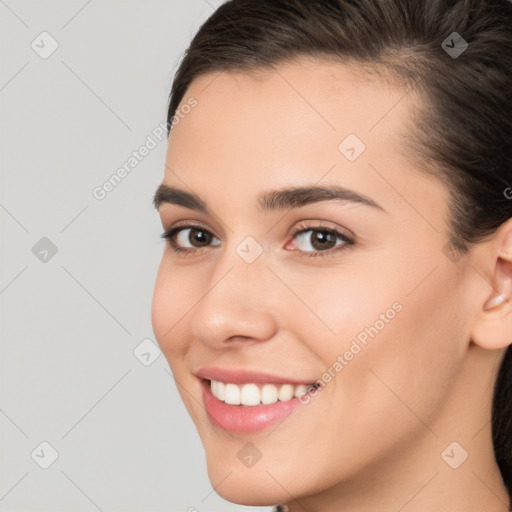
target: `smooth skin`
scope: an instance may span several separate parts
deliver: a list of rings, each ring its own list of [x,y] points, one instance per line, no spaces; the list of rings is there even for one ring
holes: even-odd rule
[[[174,241],[186,252],[176,252],[167,241],[153,292],[152,319],[155,335],[175,377],[179,392],[204,444],[210,481],[216,492],[229,501],[247,505],[288,504],[291,511],[324,512],[429,512],[433,510],[506,512],[509,499],[494,458],[489,421],[493,386],[504,351],[512,341],[512,219],[460,259],[447,256],[449,192],[441,180],[414,167],[401,137],[410,129],[411,108],[421,101],[414,92],[375,78],[368,79],[355,67],[303,58],[259,73],[210,73],[194,80],[182,101],[195,97],[198,105],[171,129],[163,183],[199,196],[210,212],[165,202],[158,206],[163,228],[184,227]],[[299,408],[277,426],[254,434],[230,434],[213,425],[206,414],[196,373],[200,367],[213,366],[262,371],[309,381],[319,379],[348,350],[356,336],[372,325],[396,302],[403,307],[308,404]],[[349,200],[324,200],[293,208],[261,210],[257,201],[260,194],[289,187],[341,186],[372,200],[378,207]],[[338,147],[349,134],[355,134],[367,147],[354,161],[349,161]],[[236,247],[250,235],[264,251],[253,263],[245,262]],[[262,459],[248,469],[236,454],[249,441],[262,453]],[[336,235],[329,238],[324,229],[334,229],[355,240],[352,245]],[[311,230],[292,237],[293,229]],[[185,228],[199,225],[199,232]]]

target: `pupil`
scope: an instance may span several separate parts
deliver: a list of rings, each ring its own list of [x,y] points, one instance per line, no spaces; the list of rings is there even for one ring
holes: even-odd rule
[[[210,241],[210,237],[209,236],[205,231],[197,229],[191,229],[189,237],[190,241],[192,245],[199,246],[208,245]]]
[[[315,249],[320,250],[324,249],[329,249],[335,246],[336,241],[336,237],[333,233],[324,231],[316,231],[312,236],[311,244]]]

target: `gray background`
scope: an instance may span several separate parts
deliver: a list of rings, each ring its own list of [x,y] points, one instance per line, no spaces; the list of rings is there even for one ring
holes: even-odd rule
[[[1,170],[0,209],[1,393],[0,510],[5,511],[185,511],[193,506],[197,511],[270,510],[229,504],[217,496],[208,480],[203,450],[197,432],[180,399],[165,359],[154,347],[150,310],[154,282],[163,247],[159,219],[151,204],[152,194],[163,177],[166,142],[165,138],[102,200],[95,199],[91,191],[102,184],[140,147],[164,119],[173,72],[192,35],[221,2],[217,0],[115,1],[86,0],[58,1],[0,0],[0,62]],[[40,467],[52,461],[51,449],[41,442],[48,442],[59,456],[46,470]],[[138,359],[133,351],[147,338],[139,352],[146,354]],[[52,43],[59,47],[48,57]]]

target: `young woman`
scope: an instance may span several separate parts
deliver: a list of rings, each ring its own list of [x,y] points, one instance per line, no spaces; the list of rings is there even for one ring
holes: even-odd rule
[[[222,5],[203,25],[191,43],[173,80],[168,117],[170,135],[164,178],[154,197],[167,240],[154,290],[152,320],[155,334],[172,370],[181,396],[196,426],[205,450],[209,477],[216,492],[230,502],[248,505],[279,505],[276,509],[297,512],[428,512],[507,512],[512,490],[512,36],[512,3],[505,0],[233,0]]]

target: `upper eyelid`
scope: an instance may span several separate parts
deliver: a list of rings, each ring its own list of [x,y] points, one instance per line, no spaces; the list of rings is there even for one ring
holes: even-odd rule
[[[343,231],[347,233],[342,233],[349,237],[356,237],[355,233],[352,230],[333,221],[321,220],[312,218],[308,219],[303,219],[294,223],[292,228],[287,230],[288,237],[292,233],[296,232],[296,226],[299,225],[304,224],[304,230],[313,229],[318,230],[323,229],[337,231]],[[191,228],[198,227],[209,232],[220,239],[221,237],[216,234],[214,230],[201,221],[197,220],[188,220],[184,219],[171,224],[170,228],[163,228],[167,231],[173,230],[175,228]],[[305,223],[312,223],[312,225],[306,227]],[[324,225],[324,223],[328,223],[333,225]]]
[[[288,236],[296,235],[302,232],[306,232],[311,230],[316,231],[320,231],[322,230],[336,232],[346,237],[354,240],[357,238],[355,233],[353,231],[346,227],[331,221],[305,220],[303,221],[299,221],[295,226],[295,227],[288,231]],[[323,225],[328,222],[334,225]],[[310,222],[315,223],[311,225],[306,224]]]
[[[355,238],[355,234],[347,228],[339,226],[340,228],[326,225],[322,225],[322,223],[327,221],[315,221],[318,223],[310,226],[304,225],[300,225],[304,222],[316,222],[307,220],[305,221],[301,221],[294,227],[287,232],[287,236],[295,236],[298,234],[309,231],[319,231],[323,230],[336,232],[349,238]],[[167,233],[171,232],[175,233],[182,229],[202,229],[208,232],[216,238],[221,239],[220,237],[216,235],[214,231],[208,227],[206,227],[197,221],[179,221],[168,228],[164,228],[163,236]],[[350,232],[348,234],[343,232],[342,230]]]
[[[196,228],[202,229],[210,233],[216,237],[220,239],[211,228],[204,225],[199,221],[189,221],[186,220],[182,221],[178,221],[175,223],[173,223],[167,228],[164,227],[164,234],[171,231],[175,232],[181,229],[188,229],[186,228],[192,229]]]

